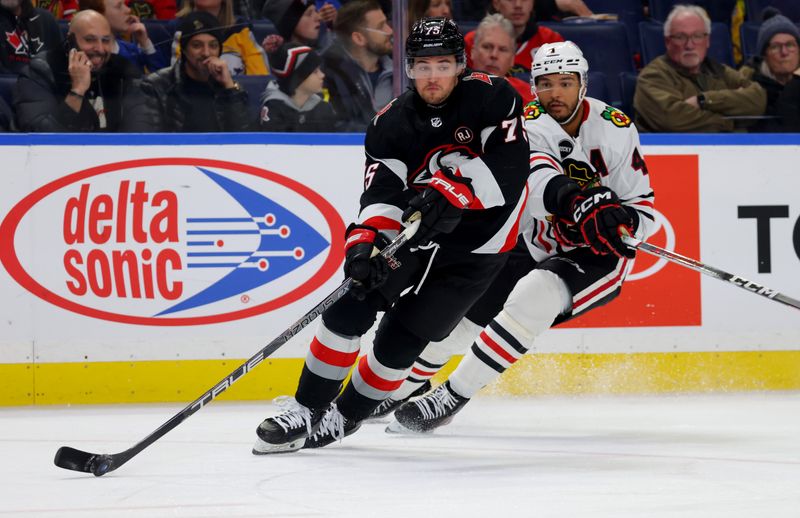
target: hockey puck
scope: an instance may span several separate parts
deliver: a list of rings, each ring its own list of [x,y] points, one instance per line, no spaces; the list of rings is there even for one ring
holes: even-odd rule
[[[102,476],[110,470],[111,466],[111,459],[106,455],[101,455],[92,461],[91,466],[91,470],[94,475],[98,477]]]

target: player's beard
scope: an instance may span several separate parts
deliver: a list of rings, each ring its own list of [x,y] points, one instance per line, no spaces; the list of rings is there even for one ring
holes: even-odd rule
[[[545,111],[557,122],[560,123],[566,122],[575,112],[578,106],[578,100],[576,99],[574,103],[571,105],[563,101],[558,101],[563,108],[560,109],[561,113],[559,114],[554,114],[551,107],[552,105],[552,101],[544,106]]]

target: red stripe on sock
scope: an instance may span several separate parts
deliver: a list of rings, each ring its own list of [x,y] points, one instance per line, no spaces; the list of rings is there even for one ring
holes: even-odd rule
[[[327,364],[339,367],[349,367],[353,365],[358,355],[359,351],[357,350],[350,353],[346,353],[335,350],[323,345],[315,336],[311,343],[310,348],[312,355],[320,361]]]
[[[427,371],[421,370],[415,367],[412,367],[411,373],[415,374],[421,377],[424,377],[429,378],[435,375],[437,371]]]
[[[616,286],[619,282],[625,271],[625,266],[626,260],[622,260],[622,264],[617,271],[615,276],[610,280],[581,298],[573,302],[573,308],[577,308],[603,291],[607,291]]]
[[[512,356],[490,337],[488,335],[485,331],[482,331],[480,335],[480,339],[491,349],[508,362],[513,364],[517,359]]]
[[[386,392],[392,392],[399,388],[405,379],[395,380],[388,380],[378,375],[370,368],[367,360],[367,356],[363,356],[358,363],[357,369],[362,379],[370,386],[378,390]]]

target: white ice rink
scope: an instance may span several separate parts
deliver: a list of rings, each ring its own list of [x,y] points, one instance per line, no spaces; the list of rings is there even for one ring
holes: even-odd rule
[[[51,461],[58,446],[67,445],[94,452],[119,452],[132,446],[183,407],[178,405],[0,409],[0,516],[85,517],[247,517],[270,516],[301,517],[429,517],[638,517],[767,518],[800,517],[800,393],[630,397],[571,397],[521,399],[476,398],[450,425],[429,436],[393,436],[384,433],[385,424],[365,424],[357,434],[325,449],[257,458],[250,454],[255,428],[273,407],[263,404],[211,404],[120,468],[101,478],[56,468]]]

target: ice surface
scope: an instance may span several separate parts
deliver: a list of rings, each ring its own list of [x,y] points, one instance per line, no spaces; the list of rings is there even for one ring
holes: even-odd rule
[[[800,393],[527,398],[523,399],[475,398],[450,425],[426,436],[400,436],[384,434],[385,422],[365,425],[345,441],[320,450],[257,457],[250,454],[256,426],[274,408],[266,404],[210,404],[118,470],[101,478],[54,467],[52,460],[58,446],[67,445],[94,452],[118,452],[129,448],[176,413],[183,405],[0,408],[0,516],[89,517],[208,517],[447,516],[470,517],[724,517],[800,517]]]

